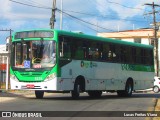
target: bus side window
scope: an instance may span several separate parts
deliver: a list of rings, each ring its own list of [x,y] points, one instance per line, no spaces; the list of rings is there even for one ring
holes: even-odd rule
[[[154,65],[153,56],[153,51],[151,49],[149,52],[149,62],[150,60],[149,65]]]
[[[146,55],[147,57],[146,50],[145,49],[141,49],[141,64],[146,64],[147,62]]]
[[[101,46],[103,47],[102,50],[101,57],[102,61],[107,61],[108,57],[109,48],[108,43],[106,43]]]
[[[111,44],[112,45],[109,45],[108,58],[109,61],[114,62],[116,61],[117,57],[116,50],[115,49],[115,45]]]
[[[138,48],[136,50],[136,54],[137,58],[136,56],[137,60],[136,58],[136,63],[141,64],[141,50],[142,49]]]
[[[88,49],[89,51],[89,59],[94,60],[98,60],[100,55],[98,45],[98,43],[94,42],[92,43],[91,43]]]
[[[61,37],[60,42],[60,47],[59,45],[60,49],[59,51],[60,53],[60,57],[63,58],[70,59],[71,58],[71,54],[70,43],[69,39],[65,38],[66,37]]]
[[[136,48],[132,47],[131,50],[131,55],[130,59],[132,60],[130,60],[132,64],[135,64],[136,62],[137,57],[136,54]]]
[[[81,46],[77,48],[75,54],[75,58],[78,59],[84,59],[84,52],[82,47]]]

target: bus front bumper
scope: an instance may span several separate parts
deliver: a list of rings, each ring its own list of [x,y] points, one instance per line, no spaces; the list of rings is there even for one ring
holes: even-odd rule
[[[47,90],[45,91],[50,90],[57,91],[58,90],[57,87],[57,78],[52,79],[52,80],[40,82],[20,82],[14,79],[10,78],[11,89],[18,90],[45,90],[43,91]]]

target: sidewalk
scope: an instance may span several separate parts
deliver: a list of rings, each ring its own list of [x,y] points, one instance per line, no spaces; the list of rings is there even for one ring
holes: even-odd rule
[[[19,90],[21,91],[15,90],[11,90],[5,91],[7,90],[1,90],[0,93],[0,102],[7,102],[7,101],[16,99],[18,97],[28,97],[35,96],[34,93],[34,91],[25,91]]]

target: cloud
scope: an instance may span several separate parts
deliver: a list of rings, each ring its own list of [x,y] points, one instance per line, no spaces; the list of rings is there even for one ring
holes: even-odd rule
[[[46,19],[50,17],[49,15],[51,14],[51,9],[41,9],[28,6],[23,5],[9,1],[10,0],[5,0],[5,1],[0,0],[0,13],[1,19],[7,19],[11,21],[14,20],[27,20],[31,19],[29,20],[38,19]],[[47,6],[51,1],[49,2],[48,0],[48,2],[43,0],[39,0],[38,3],[33,1],[34,2],[27,2],[23,0],[20,1],[16,0],[19,2],[31,5],[46,7],[47,7]],[[52,6],[48,6],[48,8],[50,7]],[[47,4],[46,6],[44,5]]]
[[[123,19],[132,19],[136,16],[137,17],[138,16],[142,18],[143,14],[146,9],[146,8],[150,8],[152,11],[151,7],[146,6],[142,6],[146,3],[151,3],[154,1],[152,0],[139,0],[130,1],[126,0],[114,0],[116,1],[110,0],[63,0],[63,10],[64,10],[68,13],[78,18],[94,24],[96,25],[98,23],[99,26],[105,27],[107,32],[107,28],[114,30],[118,30],[132,29],[134,23],[137,28],[142,27],[143,27],[144,23],[138,23],[135,21],[126,21]],[[51,15],[51,9],[42,9],[26,6],[11,2],[12,1],[6,0],[0,0],[0,15],[1,19],[0,26],[4,28],[11,28],[16,30],[21,29],[43,28],[49,28],[49,22]],[[78,21],[65,15],[63,15],[64,20],[63,21],[64,25],[63,26],[64,30],[75,31],[81,31],[87,33],[95,33],[95,32],[97,28],[96,26],[92,26]],[[19,0],[15,0],[24,3],[33,5],[38,6],[50,8],[52,7],[52,0]],[[56,19],[55,28],[59,29],[59,18],[60,14],[58,11],[56,14]],[[61,9],[60,8],[60,0],[57,0],[57,8]],[[130,9],[123,6],[121,5],[123,5],[134,8],[141,8],[139,9]],[[160,4],[160,0],[154,0],[155,4]],[[85,14],[96,14],[95,15],[97,16],[90,16]],[[75,12],[79,12],[86,13],[84,14],[74,13]],[[98,28],[98,30],[102,31],[106,31],[103,29]],[[68,12],[70,11],[75,11],[73,12]]]
[[[6,14],[8,14],[11,10],[11,2],[10,2],[7,0],[3,1],[5,0],[1,0],[0,3],[0,15],[1,19],[4,18],[5,18]]]

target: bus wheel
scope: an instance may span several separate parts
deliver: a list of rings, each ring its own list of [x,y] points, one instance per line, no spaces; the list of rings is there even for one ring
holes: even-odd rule
[[[125,90],[118,90],[117,92],[118,96],[123,97],[131,97],[132,95],[133,88],[133,84],[132,81],[128,80],[130,81],[127,81],[125,88]]]
[[[153,89],[154,92],[157,93],[159,92],[159,87],[158,86],[154,86]]]
[[[89,96],[93,98],[100,98],[102,94],[102,91],[88,91]]]
[[[44,91],[35,91],[35,95],[37,99],[42,99],[44,95]]]
[[[133,83],[131,81],[127,81],[125,89],[125,97],[131,97],[132,95],[133,87]]]
[[[72,98],[74,99],[78,99],[80,94],[80,85],[78,81],[76,81],[74,86],[74,90],[72,91],[71,92]]]

